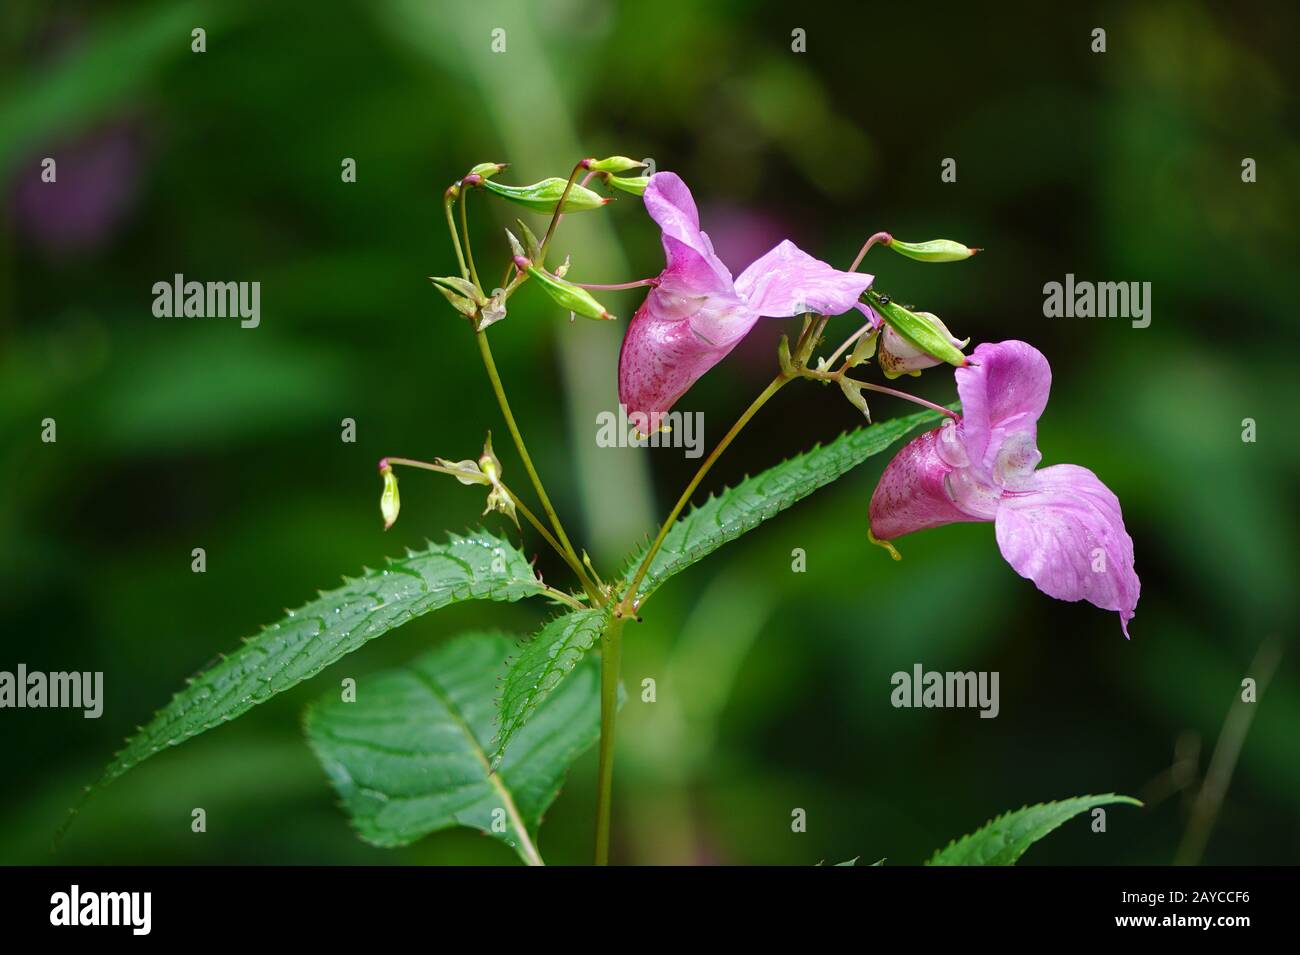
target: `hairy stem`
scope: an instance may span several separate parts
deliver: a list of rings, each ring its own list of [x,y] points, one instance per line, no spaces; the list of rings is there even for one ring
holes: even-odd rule
[[[600,726],[598,780],[595,841],[595,865],[608,866],[609,855],[615,728],[618,705],[618,690],[622,629],[626,618],[616,615],[610,619],[602,636]]]
[[[517,451],[551,525],[566,560],[574,570],[588,595],[598,605],[604,605],[604,597],[585,572],[536,471],[512,412],[491,352],[486,333],[480,329],[475,334],[489,379]]]
[[[624,615],[635,614],[639,606],[637,594],[640,585],[669,531],[701,482],[734,439],[766,402],[791,379],[783,373],[776,377],[750,405],[732,426],[702,464],[684,490],[662,525],[657,536],[639,566],[616,611]]]

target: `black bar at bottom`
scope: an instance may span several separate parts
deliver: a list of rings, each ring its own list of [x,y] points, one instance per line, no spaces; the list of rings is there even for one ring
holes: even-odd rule
[[[840,926],[864,941],[889,928],[922,931],[926,943],[943,938],[996,938],[1030,928],[1072,936],[1104,934],[1234,937],[1235,933],[1285,929],[1296,919],[1294,868],[921,868],[859,867],[665,869],[227,868],[0,868],[0,925],[6,939],[77,933],[80,943],[156,938],[183,942],[376,941],[376,933],[403,932],[436,945],[475,930],[501,941],[587,937],[597,919],[633,933],[708,926],[731,933],[769,932],[775,925],[815,934]]]

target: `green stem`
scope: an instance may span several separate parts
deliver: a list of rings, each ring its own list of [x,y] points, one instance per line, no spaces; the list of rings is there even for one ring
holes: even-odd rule
[[[834,382],[847,381],[862,389],[902,399],[946,416],[956,421],[960,421],[960,415],[946,407],[900,390],[848,377],[845,367],[835,372],[826,372],[804,367],[799,369],[799,375],[815,381]]]
[[[882,231],[874,234],[868,238],[860,250],[849,269],[850,272],[855,272],[861,263],[865,255],[873,245],[879,242],[885,245],[889,245],[893,240],[891,234],[887,232]]]
[[[564,191],[551,219],[539,249],[538,260],[535,264],[539,269],[543,267],[549,244],[562,215],[562,211],[579,172],[583,169],[585,165],[581,162],[574,167],[568,180]]]
[[[449,189],[444,195],[444,210],[449,230],[455,250],[462,278],[468,280],[470,275],[465,260],[451,208],[452,197]]]
[[[870,332],[874,327],[873,322],[867,322],[850,336],[827,358],[825,367],[830,367],[852,346],[864,335]]]
[[[586,574],[550,500],[532,461],[512,412],[491,352],[486,333],[480,329],[475,334],[487,373],[509,431],[527,473],[568,562],[575,572],[592,601],[598,605],[604,605],[603,595]]]
[[[662,525],[656,538],[639,566],[631,584],[624,594],[616,612],[626,615],[635,615],[640,605],[637,596],[638,589],[654,558],[674,523],[705,476],[734,439],[764,404],[792,378],[782,373],[772,381],[737,420],[702,464],[683,492]]]
[[[477,275],[472,252],[472,247],[469,240],[467,221],[467,212],[466,189],[462,187],[459,201],[460,223],[469,272],[469,276],[478,290],[483,293],[482,286]]]
[[[609,855],[615,728],[618,705],[618,691],[622,629],[626,618],[616,615],[611,618],[602,635],[600,729],[595,845],[595,865],[608,866]]]

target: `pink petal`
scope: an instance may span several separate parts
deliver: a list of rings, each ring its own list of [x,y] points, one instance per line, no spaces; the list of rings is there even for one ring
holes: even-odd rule
[[[685,296],[663,285],[652,290],[629,324],[621,349],[619,365],[619,402],[626,407],[630,420],[646,434],[659,428],[658,416],[668,411],[695,382],[734,348],[758,319],[735,295]]]
[[[872,284],[873,276],[861,273],[842,272],[802,251],[792,242],[784,240],[745,269],[735,282],[736,290],[758,315],[770,317],[788,317],[811,311],[821,314],[838,315],[855,307],[861,294]]]
[[[964,440],[973,468],[980,479],[993,482],[998,455],[1012,437],[1016,446],[1032,448],[1036,445],[1036,424],[1047,403],[1051,381],[1051,370],[1046,358],[1036,349],[1026,343],[1014,340],[979,345],[971,355],[969,365],[956,370],[955,375],[962,406]]]
[[[698,229],[698,212],[689,190],[679,176],[665,171],[652,176],[643,197],[648,211],[663,231],[666,268],[629,325],[622,346],[619,365],[619,398],[634,424],[645,433],[658,429],[658,416],[667,412],[694,382],[731,351],[758,319],[734,291],[730,272],[716,256],[707,235]]]
[[[918,530],[956,522],[966,522],[982,520],[961,510],[954,504],[947,487],[947,479],[954,469],[940,457],[940,436],[943,429],[939,428],[921,435],[904,446],[886,468],[871,498],[869,509],[871,532],[879,540],[891,540]]]
[[[1119,612],[1125,636],[1139,597],[1140,583],[1134,569],[1134,544],[1125,529],[1118,499],[1090,470],[1072,465],[1055,465],[1034,473],[1029,491],[1007,493],[995,514],[996,539],[1003,556],[1020,575],[1032,580],[1046,595],[1069,601],[1086,600],[1100,608]]]
[[[680,177],[670,172],[660,172],[650,178],[643,196],[643,201],[652,219],[660,226],[668,270],[676,272],[691,283],[706,287],[732,289],[732,274],[716,255],[707,234],[700,230],[698,211],[689,189]]]

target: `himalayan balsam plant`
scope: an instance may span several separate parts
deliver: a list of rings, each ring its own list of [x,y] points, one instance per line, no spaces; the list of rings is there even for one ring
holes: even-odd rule
[[[398,468],[422,469],[480,489],[504,532],[477,530],[404,554],[287,614],[192,680],[116,756],[99,783],[113,780],[153,754],[234,718],[410,620],[459,601],[541,599],[555,612],[522,646],[498,633],[463,634],[400,670],[379,675],[309,706],[305,733],[361,837],[380,846],[399,846],[451,825],[471,826],[505,842],[528,864],[541,864],[537,830],[571,763],[594,743],[599,747],[594,857],[600,865],[609,859],[615,720],[621,701],[619,652],[627,623],[640,620],[656,590],[672,576],[921,428],[887,466],[864,514],[861,536],[899,558],[893,541],[915,531],[958,521],[992,521],[1001,556],[1047,595],[1118,612],[1125,636],[1140,593],[1132,546],[1116,496],[1089,470],[1066,463],[1039,469],[1036,428],[1047,404],[1051,374],[1045,355],[1020,340],[980,344],[971,351],[933,314],[902,305],[858,269],[869,249],[878,245],[920,262],[961,262],[978,251],[948,239],[906,244],[881,231],[869,238],[847,271],[840,271],[784,240],[733,278],[702,230],[692,193],[676,174],[632,175],[643,164],[615,157],[580,161],[568,176],[516,187],[497,181],[505,164],[481,163],[444,191],[443,207],[458,272],[431,281],[473,336],[534,505],[524,500],[488,436],[478,456],[421,461],[392,456],[379,462],[384,527],[399,519]],[[665,427],[665,416],[699,378],[730,353],[760,319],[802,319],[797,334],[781,338],[773,378],[708,454],[654,536],[618,573],[603,572],[572,542],[536,470],[494,361],[488,335],[507,334],[510,299],[531,284],[571,317],[615,320],[592,292],[645,287],[646,297],[626,328],[618,368],[618,398],[638,431],[647,436]],[[867,425],[782,462],[682,513],[719,457],[774,394],[798,379],[832,386],[866,417]],[[569,264],[548,265],[548,253],[564,215],[599,210],[612,200],[595,189],[639,196],[661,234],[666,266],[654,277],[611,286],[572,281]],[[1002,816],[932,857],[933,864],[1012,864],[1030,844],[1078,813],[1127,798],[1104,794],[1035,805]],[[467,228],[467,207],[474,192],[550,218],[540,240],[524,220],[504,235],[509,253],[500,285],[483,282]],[[873,361],[887,380],[952,366],[960,406],[942,407],[861,375]],[[557,552],[573,575],[570,589],[541,581],[514,539],[524,526]],[[873,425],[866,399],[872,392],[909,400],[922,411]],[[854,330],[827,354],[820,354],[832,317],[855,312]]]

